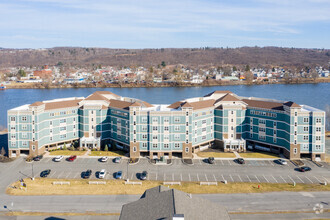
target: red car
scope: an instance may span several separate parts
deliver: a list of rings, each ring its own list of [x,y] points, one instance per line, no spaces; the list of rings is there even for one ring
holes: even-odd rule
[[[72,162],[78,157],[75,155],[71,156],[68,158],[68,161]]]

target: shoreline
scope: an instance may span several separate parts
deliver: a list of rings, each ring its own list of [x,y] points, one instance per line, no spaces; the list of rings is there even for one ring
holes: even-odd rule
[[[149,88],[172,87],[201,87],[224,86],[233,86],[244,85],[248,86],[261,85],[284,84],[290,85],[297,84],[311,84],[326,83],[330,83],[330,77],[326,78],[321,78],[314,80],[313,79],[295,80],[288,82],[283,81],[281,82],[267,82],[262,81],[253,83],[249,83],[245,81],[232,81],[224,82],[226,81],[207,80],[200,84],[188,83],[144,83],[127,83],[123,84],[115,83],[92,83],[76,84],[54,85],[35,83],[23,84],[25,83],[16,83],[13,85],[6,85],[6,89],[55,89],[78,88]]]

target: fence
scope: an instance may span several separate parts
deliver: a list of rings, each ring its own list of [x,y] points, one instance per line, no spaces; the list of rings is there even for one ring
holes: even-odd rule
[[[53,185],[70,185],[70,182],[52,182]]]
[[[216,182],[200,182],[200,185],[218,185],[218,183]]]
[[[181,182],[163,182],[163,185],[181,185]]]

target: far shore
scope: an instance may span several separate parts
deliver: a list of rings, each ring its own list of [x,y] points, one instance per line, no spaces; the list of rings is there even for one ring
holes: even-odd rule
[[[47,89],[70,88],[145,88],[168,87],[198,87],[223,86],[242,85],[246,85],[251,86],[256,85],[279,84],[305,84],[326,83],[330,83],[330,77],[325,78],[309,79],[294,79],[291,81],[272,82],[266,81],[260,81],[251,83],[246,81],[225,81],[207,80],[200,84],[175,82],[171,83],[110,83],[90,83],[70,84],[58,85],[43,83],[13,83],[5,86],[8,89]]]

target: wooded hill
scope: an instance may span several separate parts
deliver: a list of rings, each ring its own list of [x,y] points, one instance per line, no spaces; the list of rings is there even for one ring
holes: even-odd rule
[[[163,61],[168,65],[175,65],[180,64],[193,67],[199,66],[203,66],[244,65],[250,65],[251,67],[270,66],[293,66],[298,67],[322,65],[320,66],[328,66],[330,59],[330,49],[303,49],[291,48],[269,47],[214,48],[190,48],[174,49],[170,48],[162,49],[119,49],[97,48],[61,47],[47,49],[0,49],[0,67],[31,66],[41,66],[45,64],[52,65],[60,64],[66,66],[73,66],[82,67],[94,65],[109,65],[118,67],[131,66],[142,66],[147,67],[159,65]]]

